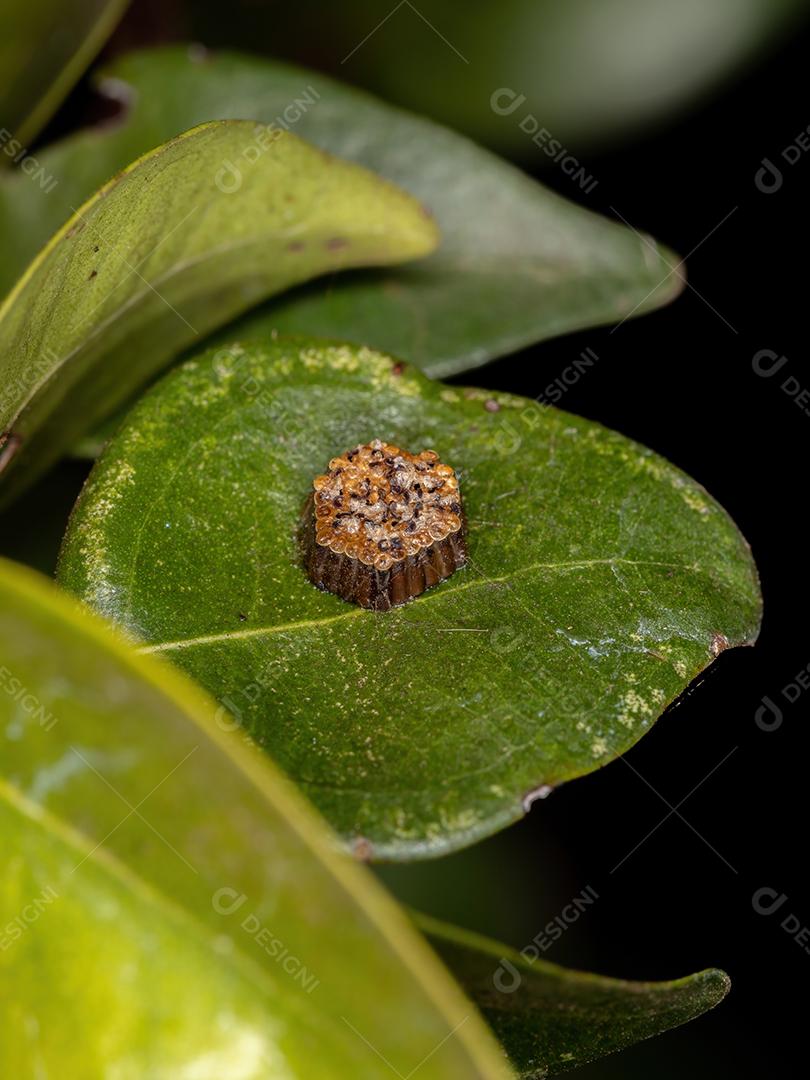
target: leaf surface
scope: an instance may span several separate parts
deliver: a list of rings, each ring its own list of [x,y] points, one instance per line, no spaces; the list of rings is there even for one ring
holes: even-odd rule
[[[276,342],[210,351],[168,375],[140,401],[103,453],[74,511],[60,561],[60,581],[155,652],[180,665],[237,715],[247,733],[273,756],[360,853],[395,859],[434,855],[468,844],[519,818],[533,794],[602,766],[636,742],[664,709],[724,647],[753,641],[761,614],[756,574],[747,545],[729,518],[699,485],[649,450],[598,425],[515,396],[444,386],[373,350],[280,338]],[[430,447],[458,471],[469,529],[468,566],[413,602],[384,614],[364,610],[314,588],[299,567],[295,529],[311,483],[333,456],[376,436],[415,453]]]
[[[68,215],[67,195],[77,203],[132,158],[199,122],[223,118],[246,118],[290,129],[331,153],[362,163],[406,189],[432,209],[444,241],[437,254],[417,267],[384,274],[362,274],[300,292],[254,315],[235,336],[265,337],[270,329],[348,339],[407,357],[434,377],[462,371],[545,338],[641,313],[670,300],[682,287],[676,257],[653,241],[564,199],[463,137],[312,72],[237,54],[200,55],[178,47],[131,55],[110,68],[103,85],[130,109],[118,127],[74,135],[42,157],[48,171],[62,179],[50,200],[16,177],[0,186],[0,234],[8,234],[4,284],[9,288],[27,260]]]
[[[231,732],[224,712],[169,666],[135,654],[114,632],[41,577],[3,560],[0,564],[0,761],[0,1026],[0,1072],[8,1077],[184,1077],[211,1080],[366,1077],[387,1080],[392,1066],[404,1075],[415,1068],[433,1080],[506,1077],[501,1054],[477,1015],[397,908],[364,870],[339,853],[322,823],[276,769]]]
[[[261,299],[328,270],[415,258],[433,249],[437,238],[434,224],[415,200],[362,168],[333,158],[293,135],[279,131],[257,146],[252,123],[224,120],[193,129],[138,160],[98,192],[46,246],[0,308],[0,428],[0,468],[18,475],[3,478],[4,496],[10,498],[86,430],[105,417],[185,347]]]

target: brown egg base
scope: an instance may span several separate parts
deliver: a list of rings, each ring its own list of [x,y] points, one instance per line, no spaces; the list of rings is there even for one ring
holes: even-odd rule
[[[310,494],[303,512],[299,537],[303,567],[312,583],[322,590],[336,594],[344,600],[375,611],[387,611],[408,602],[450,576],[467,562],[466,527],[462,512],[462,528],[413,554],[394,562],[390,569],[382,571],[355,558],[334,552],[328,547],[317,543],[314,498]]]

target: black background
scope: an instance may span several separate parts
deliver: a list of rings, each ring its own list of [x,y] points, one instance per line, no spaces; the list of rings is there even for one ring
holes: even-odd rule
[[[618,327],[576,334],[503,359],[460,380],[536,397],[588,347],[600,359],[566,394],[560,406],[615,428],[658,451],[700,481],[731,513],[750,542],[759,566],[765,599],[765,621],[757,647],[723,654],[704,679],[622,760],[555,792],[515,828],[452,858],[419,866],[384,868],[380,874],[404,899],[521,947],[588,885],[600,897],[545,955],[556,962],[632,978],[669,978],[708,966],[722,966],[734,980],[732,994],[717,1010],[684,1028],[581,1070],[584,1078],[645,1077],[793,1075],[791,1052],[801,1061],[806,1010],[803,985],[810,973],[810,953],[779,924],[790,914],[794,925],[810,924],[805,847],[806,789],[803,731],[810,692],[784,708],[782,726],[765,732],[754,721],[764,694],[775,700],[810,660],[806,628],[806,454],[810,419],[780,386],[788,376],[810,388],[806,349],[807,194],[810,153],[785,170],[781,189],[766,195],[753,182],[764,156],[775,160],[810,122],[806,69],[810,32],[799,33],[697,110],[614,152],[582,158],[599,185],[585,196],[558,170],[543,169],[542,182],[606,215],[620,214],[683,255],[697,248],[688,260],[689,288],[668,308]],[[80,465],[66,465],[0,525],[4,553],[46,563],[53,551],[49,530],[31,510],[45,495],[50,519],[63,519],[84,474]],[[185,37],[189,26],[181,4],[143,5],[129,16],[107,53],[157,38]],[[93,108],[87,89],[78,89],[50,134],[57,134]],[[752,367],[752,356],[764,348],[789,358],[777,377],[761,378]],[[755,913],[751,896],[763,886],[788,896],[777,915]],[[218,44],[262,48],[262,40],[238,41],[224,25]],[[680,809],[688,824],[668,812],[699,783]],[[319,65],[304,47],[294,58]]]

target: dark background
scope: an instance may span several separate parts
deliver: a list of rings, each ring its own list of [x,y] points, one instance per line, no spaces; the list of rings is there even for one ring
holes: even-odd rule
[[[481,845],[439,862],[380,870],[385,881],[412,904],[521,947],[589,885],[600,897],[544,956],[554,962],[636,979],[672,978],[710,965],[725,968],[734,980],[731,995],[718,1009],[686,1027],[579,1071],[584,1078],[645,1077],[795,1075],[785,1059],[801,1060],[807,1015],[802,987],[810,972],[810,953],[779,924],[790,914],[794,930],[810,922],[804,835],[807,784],[802,739],[810,692],[788,705],[781,692],[810,661],[806,622],[806,466],[810,418],[780,385],[789,377],[810,388],[805,342],[808,154],[785,170],[781,189],[766,195],[753,182],[764,156],[775,160],[810,122],[806,72],[810,32],[800,27],[701,105],[611,150],[577,155],[599,184],[587,196],[531,147],[521,164],[563,195],[613,217],[613,209],[684,256],[700,245],[688,259],[689,287],[672,306],[642,318],[550,342],[493,363],[461,380],[536,397],[588,347],[600,359],[566,394],[560,406],[617,429],[652,447],[696,478],[729,510],[752,545],[762,578],[766,618],[757,648],[728,652],[626,757],[536,803],[528,819]],[[258,4],[198,5],[137,3],[105,52],[109,56],[139,43],[203,36],[207,45],[239,46],[337,71],[328,33],[301,6],[289,19],[310,29],[294,46],[280,46]],[[67,463],[24,501],[22,512],[1,521],[3,553],[46,565],[85,469]],[[92,115],[93,100],[86,86],[75,91],[48,138]],[[782,725],[765,732],[754,721],[764,694],[784,705]],[[751,358],[765,347],[789,359],[776,377],[757,376]],[[751,896],[763,886],[787,896],[777,915],[757,914]],[[51,524],[28,512],[45,495]],[[660,822],[698,784],[677,814]]]

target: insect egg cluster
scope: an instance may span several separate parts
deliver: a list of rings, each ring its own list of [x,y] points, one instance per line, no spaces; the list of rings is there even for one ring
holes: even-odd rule
[[[315,546],[327,560],[317,558],[318,552],[308,551],[307,565],[314,583],[367,606],[386,607],[380,596],[391,583],[389,607],[405,601],[451,574],[465,561],[464,520],[458,480],[452,467],[441,463],[435,451],[427,449],[415,454],[377,439],[355,447],[330,461],[328,471],[314,479],[308,514],[313,520]],[[335,580],[336,573],[321,574],[338,566],[328,555],[344,560],[350,584]],[[361,567],[377,573],[373,587],[363,588]],[[375,602],[364,604],[364,596]]]

